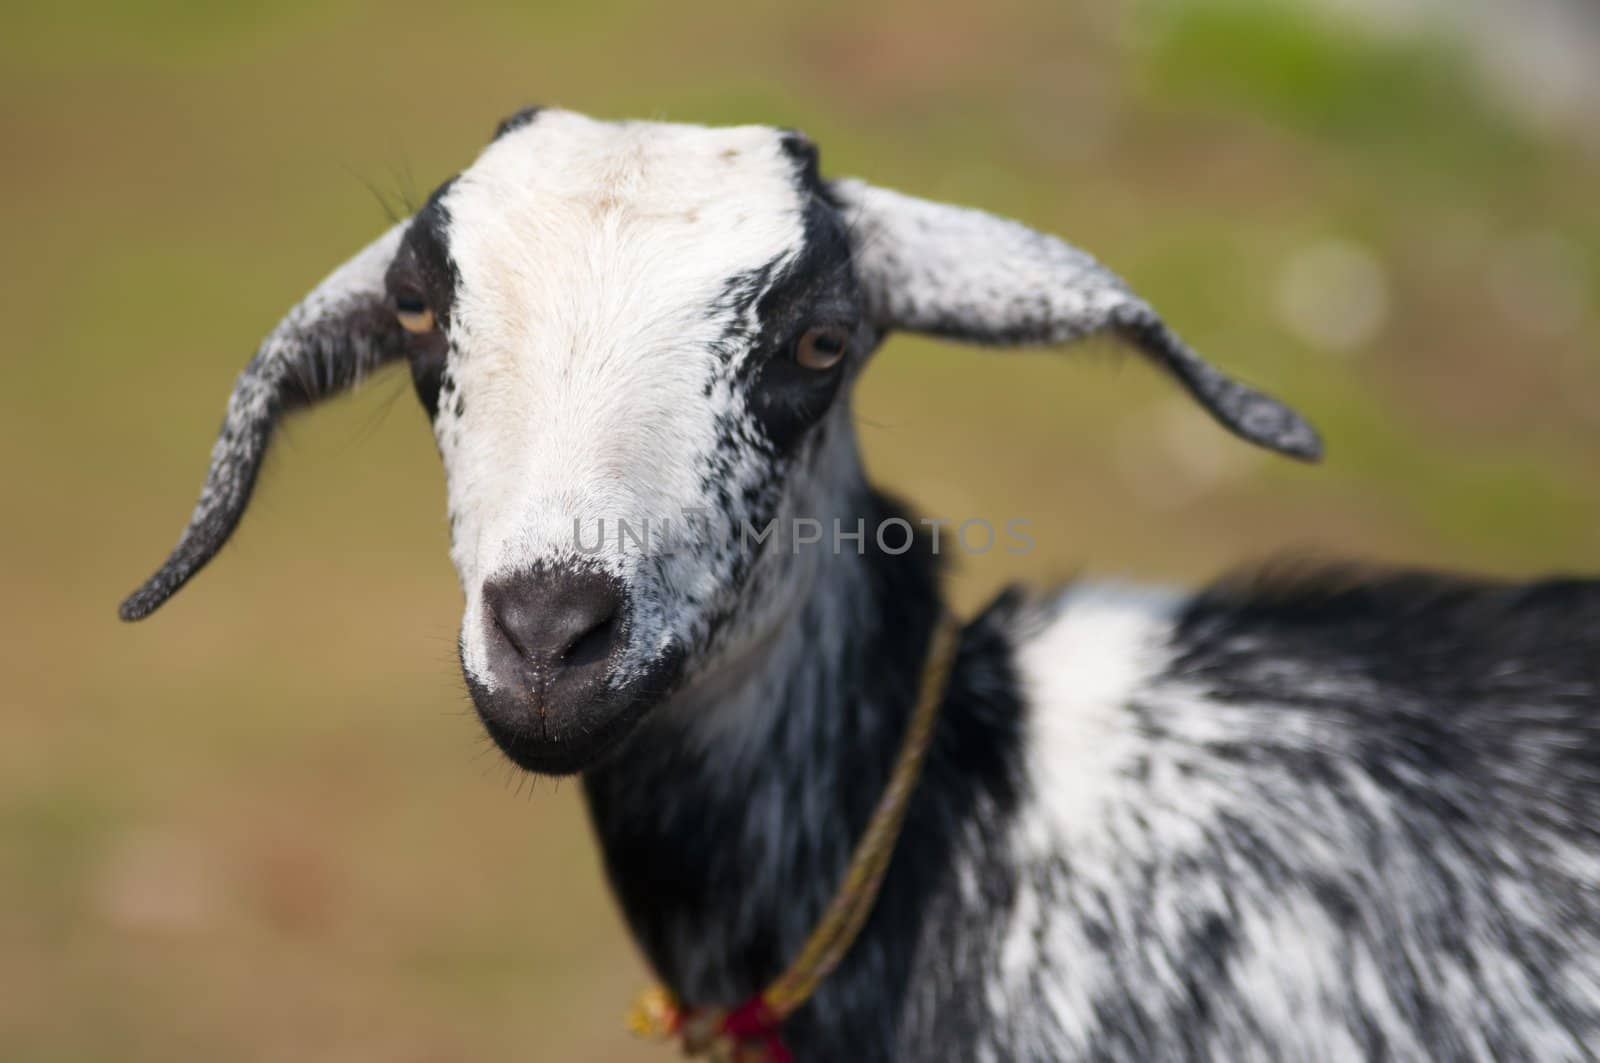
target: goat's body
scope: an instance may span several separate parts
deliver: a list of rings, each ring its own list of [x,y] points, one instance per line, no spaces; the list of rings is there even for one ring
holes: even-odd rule
[[[1403,575],[1347,580],[1321,575],[1185,598],[1080,585],[1043,604],[1004,600],[968,629],[931,758],[877,912],[845,963],[787,1030],[800,1059],[1581,1059],[1600,1038],[1600,582],[1506,588]],[[731,696],[740,724],[694,728],[691,713],[668,712],[587,779],[597,824],[622,904],[653,963],[685,1000],[733,1003],[778,973],[826,904],[893,757],[935,606],[929,559],[878,555],[841,565],[793,627],[797,647],[770,647],[771,670]],[[836,641],[823,617],[873,617]]]
[[[1466,585],[1411,574],[1356,580],[1321,577],[1168,601],[1077,588],[1015,627],[1026,714],[1026,796],[1004,829],[968,832],[950,885],[929,912],[923,948],[962,957],[956,964],[920,963],[902,1028],[904,1057],[994,1059],[1584,1059],[1600,1047],[1600,583],[1555,582],[1519,588]]]

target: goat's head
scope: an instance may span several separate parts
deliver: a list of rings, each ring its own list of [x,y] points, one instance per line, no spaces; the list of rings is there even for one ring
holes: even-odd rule
[[[269,336],[237,382],[200,500],[182,539],[163,567],[121,606],[125,620],[148,616],[218,551],[242,515],[278,415],[346,388],[369,368],[404,359],[432,424],[447,474],[453,560],[467,599],[460,640],[463,671],[486,726],[511,759],[534,771],[571,772],[590,764],[677,686],[764,637],[805,585],[806,566],[742,532],[826,508],[830,463],[855,462],[843,393],[884,333],[898,327],[994,344],[1065,341],[1104,330],[1119,333],[1171,374],[1226,427],[1252,441],[1303,459],[1318,455],[1316,434],[1287,408],[1225,377],[1185,348],[1140,298],[1085,254],[1010,221],[818,175],[816,151],[800,134],[762,127],[715,129],[651,123],[603,123],[558,110],[527,110],[507,120],[473,165],[317,287]],[[672,550],[644,549],[640,540],[678,520]]]

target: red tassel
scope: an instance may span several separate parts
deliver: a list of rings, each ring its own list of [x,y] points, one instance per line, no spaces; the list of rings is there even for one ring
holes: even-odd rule
[[[761,994],[757,994],[729,1013],[723,1021],[722,1031],[744,1048],[752,1043],[759,1046],[763,1063],[793,1063],[793,1057],[782,1040],[780,1030],[782,1019],[772,1011]]]

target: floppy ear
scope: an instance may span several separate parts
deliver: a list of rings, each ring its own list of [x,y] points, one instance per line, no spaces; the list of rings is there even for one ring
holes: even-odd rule
[[[839,180],[830,186],[849,223],[857,275],[867,294],[869,312],[879,329],[900,328],[979,343],[1007,345],[1060,343],[1107,331],[1122,336],[1177,379],[1218,422],[1244,439],[1295,458],[1315,462],[1322,454],[1317,431],[1285,405],[1224,375],[1185,345],[1146,302],[1085,252],[1018,223],[975,210],[918,199],[853,180]]]
[[[365,372],[399,355],[404,349],[403,332],[385,302],[385,276],[409,223],[402,221],[330,275],[303,300],[273,329],[236,381],[200,498],[178,543],[162,567],[122,603],[118,613],[123,620],[140,620],[159,607],[216,554],[232,533],[246,508],[275,424],[282,413],[348,388]]]

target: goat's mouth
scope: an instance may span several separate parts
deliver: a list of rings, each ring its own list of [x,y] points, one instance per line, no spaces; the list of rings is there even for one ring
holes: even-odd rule
[[[496,746],[517,766],[532,773],[558,776],[579,773],[596,764],[620,744],[653,706],[663,700],[681,674],[683,653],[669,651],[657,657],[647,668],[621,683],[601,682],[566,689],[560,684],[543,684],[523,678],[490,688],[463,669],[476,712]]]

